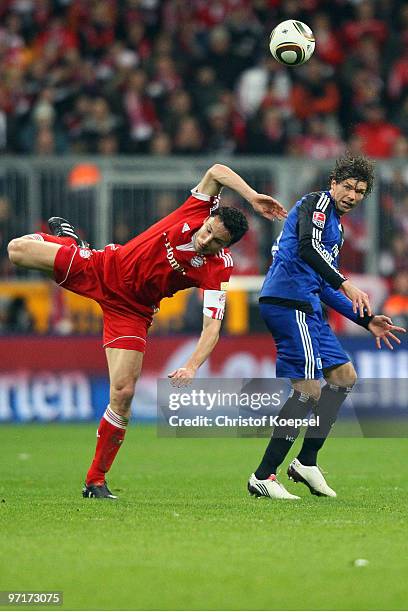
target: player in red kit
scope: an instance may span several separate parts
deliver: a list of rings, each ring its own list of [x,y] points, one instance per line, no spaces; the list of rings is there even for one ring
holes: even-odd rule
[[[176,386],[188,384],[217,343],[224,311],[227,284],[233,269],[233,260],[228,247],[241,238],[249,228],[245,217],[237,208],[219,206],[219,195],[223,185],[233,189],[248,201],[256,211],[269,219],[283,218],[287,215],[283,207],[270,196],[257,193],[238,175],[226,166],[215,164],[206,173],[189,198],[176,210],[124,245],[110,244],[102,250],[92,250],[78,238],[73,227],[63,219],[56,217],[50,219],[49,224],[53,235],[38,233],[14,239],[8,245],[9,258],[16,265],[52,274],[57,284],[69,290],[97,301],[102,308],[104,325],[103,342],[108,364],[110,384],[110,401],[98,428],[95,455],[87,474],[83,491],[83,497],[116,498],[108,489],[105,478],[123,441],[130,414],[135,385],[141,371],[148,329],[162,298],[171,296],[179,290],[194,286],[204,289],[203,330],[194,352],[183,366],[169,374]]]

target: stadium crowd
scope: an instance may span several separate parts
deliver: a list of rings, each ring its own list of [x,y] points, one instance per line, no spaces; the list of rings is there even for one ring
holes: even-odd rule
[[[0,9],[0,149],[3,153],[44,155],[89,154],[213,155],[216,160],[225,155],[283,155],[311,159],[328,159],[339,155],[345,148],[385,160],[408,157],[408,1],[397,0],[145,0],[1,0]],[[397,276],[407,266],[408,228],[406,221],[408,176],[402,172],[386,176],[380,185],[383,238],[380,268],[385,277]],[[288,18],[301,19],[310,25],[318,41],[313,58],[302,67],[287,69],[273,60],[268,50],[269,33],[278,22]],[[359,241],[363,246],[368,237],[357,221],[350,225],[357,262]],[[0,235],[7,224],[7,216],[13,214],[6,199],[0,194]],[[397,279],[395,288],[407,285]]]
[[[0,145],[3,151],[19,153],[132,153],[173,154],[230,153],[303,155],[314,158],[335,157],[346,144],[377,158],[408,155],[408,3],[400,1],[352,0],[165,0],[3,0],[0,5]],[[314,57],[304,67],[290,70],[273,61],[267,50],[268,36],[275,23],[292,16],[311,25],[318,42]]]

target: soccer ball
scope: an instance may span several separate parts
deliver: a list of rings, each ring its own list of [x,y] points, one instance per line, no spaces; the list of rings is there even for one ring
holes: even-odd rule
[[[271,33],[269,46],[272,55],[279,63],[289,66],[299,66],[309,60],[313,53],[315,48],[315,39],[312,31],[305,23],[295,20],[286,20],[277,25]]]

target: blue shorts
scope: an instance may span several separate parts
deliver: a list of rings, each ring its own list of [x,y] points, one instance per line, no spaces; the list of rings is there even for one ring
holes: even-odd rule
[[[323,370],[349,362],[350,358],[344,350],[327,322],[323,317],[322,311],[316,312],[310,315],[298,310],[269,303],[260,303],[261,314],[276,343],[277,351],[276,376],[280,378],[307,379],[319,379],[323,377]]]

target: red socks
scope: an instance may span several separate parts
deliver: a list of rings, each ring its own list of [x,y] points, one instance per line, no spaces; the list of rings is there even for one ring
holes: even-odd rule
[[[35,236],[36,235],[41,236],[45,242],[50,242],[59,244],[69,246],[73,244],[77,244],[75,240],[71,237],[59,237],[51,235],[41,232],[36,232]]]
[[[124,439],[128,422],[128,419],[120,416],[110,409],[109,404],[101,420],[97,433],[97,444],[94,458],[86,477],[86,485],[93,484],[100,485],[105,482],[105,475],[109,470]]]

